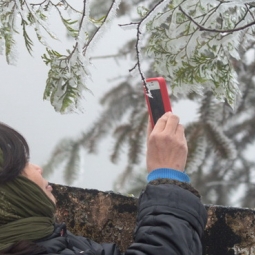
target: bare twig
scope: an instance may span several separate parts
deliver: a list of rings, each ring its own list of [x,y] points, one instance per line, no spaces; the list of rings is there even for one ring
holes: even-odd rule
[[[137,61],[134,66],[134,67],[129,70],[129,72],[131,72],[135,69],[138,68],[139,73],[141,77],[143,84],[144,87],[146,92],[148,93],[149,91],[146,84],[145,78],[142,72],[141,67],[140,53],[139,49],[140,37],[142,33],[140,29],[140,28],[145,20],[151,15],[158,6],[162,4],[165,0],[161,0],[149,11],[148,12],[140,21],[141,22],[134,23],[132,22],[128,24],[125,24],[119,25],[120,27],[133,25],[137,25],[137,38],[135,48],[136,46],[136,51]]]

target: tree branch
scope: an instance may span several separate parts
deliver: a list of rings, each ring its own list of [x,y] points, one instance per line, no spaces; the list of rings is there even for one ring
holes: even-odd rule
[[[132,22],[128,24],[119,25],[120,27],[124,26],[137,25],[137,35],[136,46],[135,44],[136,51],[137,61],[133,68],[132,68],[128,71],[131,72],[135,69],[138,68],[138,70],[140,74],[146,93],[150,92],[149,91],[146,84],[145,78],[143,74],[141,69],[140,52],[139,50],[140,36],[142,33],[140,29],[140,28],[145,20],[154,12],[156,8],[162,4],[166,0],[161,0],[142,18],[140,22],[134,23]]]
[[[96,35],[96,33],[97,35],[100,29],[101,31],[101,29],[104,25],[107,20],[108,20],[109,14],[110,14],[113,7],[116,2],[116,0],[113,0],[111,5],[103,21],[101,26],[97,28],[97,29],[90,39],[88,43],[83,47],[83,53],[85,56],[86,50],[90,44],[93,40]]]
[[[206,28],[203,26],[202,26],[198,23],[189,15],[183,10],[181,6],[179,6],[180,11],[199,28],[200,31],[204,31],[220,33],[230,33],[243,30],[249,27],[254,25],[255,23],[255,21],[252,22],[240,27],[232,29],[220,30],[216,29]],[[247,10],[246,14],[248,12]]]

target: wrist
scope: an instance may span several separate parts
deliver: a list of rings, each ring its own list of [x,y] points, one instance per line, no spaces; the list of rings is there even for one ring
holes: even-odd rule
[[[147,170],[149,175],[152,171],[154,171],[158,169],[170,169],[175,171],[184,172],[185,172],[185,165],[187,164],[177,164],[179,163],[172,164],[174,163],[168,164],[148,164],[147,162]]]
[[[150,172],[147,177],[147,181],[149,182],[156,179],[162,178],[166,178],[183,182],[189,183],[190,181],[190,179],[188,175],[183,172],[181,172],[177,170],[169,168],[159,168]]]

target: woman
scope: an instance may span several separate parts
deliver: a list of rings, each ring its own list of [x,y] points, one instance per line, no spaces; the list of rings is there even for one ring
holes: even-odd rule
[[[147,155],[148,185],[139,198],[139,203],[136,228],[134,237],[134,241],[126,251],[125,255],[181,255],[192,254],[197,255],[202,254],[201,238],[206,222],[206,210],[200,201],[198,193],[187,183],[189,179],[187,175],[183,173],[187,156],[187,146],[183,128],[179,123],[179,118],[171,113],[166,113],[158,121],[152,131],[150,122],[148,128]],[[84,237],[74,235],[66,230],[65,224],[58,224],[54,222],[54,214],[56,209],[54,196],[52,194],[52,188],[42,176],[42,168],[29,162],[29,149],[27,143],[20,133],[0,122],[0,254],[14,254],[18,255],[27,254],[31,255],[40,254],[54,254],[121,255],[115,244],[99,244]]]

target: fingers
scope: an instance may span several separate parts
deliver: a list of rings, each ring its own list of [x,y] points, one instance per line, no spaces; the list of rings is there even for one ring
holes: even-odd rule
[[[179,117],[170,112],[167,112],[158,120],[154,128],[155,132],[162,132],[164,131],[168,133],[169,134],[175,134],[177,130],[179,123]]]
[[[157,132],[161,132],[165,129],[166,123],[167,122],[169,113],[168,112],[166,113],[160,118],[158,120],[154,127],[154,131]]]
[[[176,135],[179,139],[184,138],[185,138],[185,134],[184,127],[180,124],[178,124],[177,128],[175,133]]]
[[[188,147],[187,142],[185,135],[184,127],[180,124],[179,123],[175,134],[177,140],[180,142],[181,146],[183,146],[186,151],[188,151]]]
[[[188,150],[187,143],[184,132],[184,128],[179,122],[179,118],[175,115],[170,112],[163,115],[157,122],[152,131],[150,122],[148,129],[147,158],[147,168],[148,172],[152,171],[159,168],[171,168],[180,171],[184,170],[187,158],[187,154]]]
[[[179,118],[178,116],[171,113],[167,115],[169,116],[168,117],[164,131],[168,132],[170,134],[176,134],[177,128],[178,130],[179,122]]]

